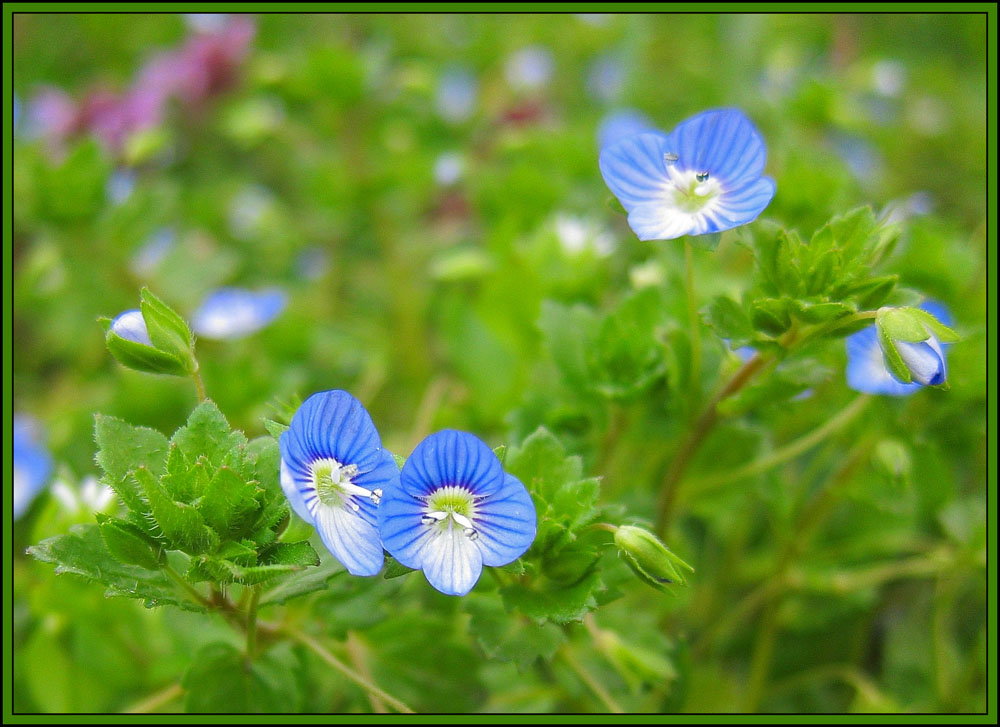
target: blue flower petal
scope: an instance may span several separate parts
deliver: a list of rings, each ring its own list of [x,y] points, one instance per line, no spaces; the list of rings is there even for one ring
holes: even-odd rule
[[[896,347],[907,368],[910,372],[915,382],[925,385],[938,385],[944,383],[946,374],[941,350],[937,341],[932,338],[924,342],[915,342],[895,341]]]
[[[287,303],[287,296],[283,291],[275,289],[260,291],[232,288],[225,288],[214,292],[208,296],[192,317],[192,328],[197,335],[211,339],[230,339],[243,337],[255,332],[266,326],[281,313]]]
[[[40,424],[30,416],[18,414],[13,419],[12,461],[13,466],[12,501],[12,515],[15,520],[22,516],[35,498],[47,483],[53,468],[51,455],[40,442]]]
[[[532,499],[523,484],[511,475],[505,474],[504,487],[492,496],[482,501],[478,508],[475,523],[479,536],[476,542],[481,550],[483,564],[490,567],[502,566],[512,562],[528,550],[536,535],[536,512]]]
[[[370,416],[358,400],[346,391],[332,390],[314,394],[305,401],[293,417],[289,430],[282,434],[279,441],[283,458],[296,479],[309,478],[309,466],[318,459],[331,458],[342,464],[355,464],[362,473],[373,471],[383,463],[380,439]]]
[[[475,542],[464,535],[461,529],[452,525],[445,531],[433,537],[425,539],[422,557],[422,569],[429,583],[442,593],[459,596],[467,594],[477,582],[481,574],[483,564],[481,551]]]
[[[624,138],[602,150],[599,159],[600,170],[607,185],[629,213],[638,205],[662,201],[669,188],[670,182],[664,166],[664,154],[668,152],[667,135],[654,131]]]
[[[776,193],[776,185],[770,177],[760,177],[737,191],[723,193],[714,209],[703,214],[714,218],[719,230],[729,229],[753,221],[770,203]]]
[[[399,562],[409,568],[418,569],[422,567],[422,549],[426,538],[431,537],[427,527],[421,523],[421,517],[424,510],[424,502],[398,489],[384,490],[384,495],[378,509],[379,529],[383,545],[388,552]]]
[[[906,396],[921,388],[920,384],[914,383],[906,384],[895,379],[887,369],[882,351],[878,341],[876,327],[873,325],[849,336],[846,340],[848,359],[846,374],[848,386],[853,389],[862,393],[895,396]]]
[[[325,546],[351,574],[359,576],[374,576],[381,570],[383,563],[383,552],[380,542],[377,527],[372,523],[374,506],[367,507],[362,503],[362,511],[366,513],[366,517],[360,517],[355,513],[342,508],[319,505],[315,511],[315,525]]]
[[[283,491],[296,514],[307,523],[313,525],[314,521],[313,517],[306,505],[303,495],[299,488],[295,477],[290,470],[284,458],[280,460],[280,483]]]
[[[700,172],[706,172],[721,180],[727,190],[741,188],[745,182],[756,180],[763,172],[766,159],[766,148],[762,139],[751,121],[738,109],[727,108],[706,111],[679,124],[669,136],[668,150],[678,155],[677,165],[681,169],[690,169]]]
[[[646,116],[637,111],[627,109],[614,112],[606,116],[602,121],[598,130],[599,147],[603,149],[621,140],[643,133],[654,132],[655,128]]]
[[[450,485],[465,487],[477,496],[491,495],[503,486],[503,470],[497,457],[487,445],[472,434],[454,430],[444,430],[429,436],[422,441],[407,460],[402,471],[400,484],[404,492],[415,497],[424,496],[441,486]]]
[[[111,330],[117,335],[123,339],[148,346],[152,346],[145,321],[140,310],[136,309],[126,311],[118,315],[111,323]]]

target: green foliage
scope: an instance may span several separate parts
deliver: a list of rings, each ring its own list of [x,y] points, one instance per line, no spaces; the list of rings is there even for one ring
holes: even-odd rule
[[[213,643],[205,646],[196,654],[182,681],[185,691],[185,707],[187,711],[197,713],[215,713],[232,710],[251,713],[297,712],[300,696],[295,674],[297,659],[289,649],[275,649],[251,661],[246,656],[229,644]]]

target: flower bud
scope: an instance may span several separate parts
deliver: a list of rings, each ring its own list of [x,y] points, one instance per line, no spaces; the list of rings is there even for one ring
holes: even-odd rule
[[[180,347],[176,344],[180,337],[164,337],[158,328],[156,337],[167,346],[154,344],[148,322],[147,310],[131,310],[123,312],[113,319],[102,318],[101,322],[106,327],[106,345],[113,356],[126,367],[150,373],[184,376],[188,375],[198,367],[189,346],[181,351],[172,350]]]
[[[664,590],[666,585],[672,584],[685,585],[683,570],[694,571],[692,567],[670,551],[654,534],[643,528],[632,526],[621,526],[616,530],[614,539],[622,557],[640,579],[657,589]]]
[[[877,312],[876,321],[879,342],[887,368],[894,378],[904,383],[914,382],[923,385],[937,386],[946,383],[946,366],[941,344],[958,340],[957,334],[926,311],[911,307],[889,308],[884,307]]]

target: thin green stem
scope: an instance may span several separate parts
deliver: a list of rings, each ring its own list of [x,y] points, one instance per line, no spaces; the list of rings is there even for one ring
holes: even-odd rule
[[[153,713],[171,702],[185,693],[180,683],[174,683],[163,689],[123,710],[123,713],[130,714],[142,714]]]
[[[624,710],[598,680],[579,664],[566,647],[560,653],[563,661],[578,677],[590,690],[605,707],[609,712],[619,714],[624,712]]]
[[[820,443],[829,436],[848,424],[863,411],[872,398],[867,395],[862,395],[854,400],[837,414],[812,431],[758,459],[736,468],[709,476],[692,483],[692,495],[702,495],[728,483],[748,478],[757,475],[794,458]]]
[[[249,604],[247,612],[246,631],[246,654],[249,659],[253,659],[256,653],[257,647],[257,618],[258,606],[262,588],[259,584],[252,587]]]
[[[204,402],[207,398],[204,384],[198,369],[196,369],[192,374],[192,378],[194,382],[199,402]]]
[[[283,626],[280,632],[309,649],[323,661],[338,671],[350,680],[367,691],[398,712],[411,714],[415,712],[402,701],[394,697],[355,671],[338,659],[313,638],[301,631],[289,626]]]
[[[176,584],[183,590],[197,603],[208,610],[215,610],[215,605],[200,593],[168,564],[162,567],[163,572]]]
[[[689,239],[685,237],[685,286],[690,328],[691,354],[691,381],[695,391],[700,391],[702,352],[701,348],[700,319],[698,312],[697,299],[694,283],[694,272],[693,247]]]

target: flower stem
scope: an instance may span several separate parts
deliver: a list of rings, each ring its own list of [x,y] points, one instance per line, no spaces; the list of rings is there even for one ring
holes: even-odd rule
[[[609,712],[616,713],[624,713],[624,710],[604,687],[596,678],[583,668],[583,667],[565,647],[561,652],[562,660],[578,677],[590,690],[606,708]]]
[[[757,475],[796,457],[821,442],[828,436],[845,426],[864,410],[872,398],[867,395],[862,395],[854,400],[846,407],[833,417],[824,422],[821,426],[763,457],[731,470],[706,477],[693,483],[696,494],[703,494],[725,484]]]
[[[415,713],[412,709],[400,700],[387,693],[367,679],[353,670],[334,656],[310,636],[290,626],[286,626],[280,629],[282,633],[314,652],[319,658],[349,679],[397,711],[403,713]]]
[[[689,239],[685,237],[685,286],[690,328],[691,358],[691,367],[690,378],[695,392],[700,391],[701,368],[702,352],[701,348],[700,319],[697,307],[697,301],[694,283],[694,274],[693,247]]]
[[[166,705],[182,695],[184,691],[180,683],[174,683],[125,709],[122,713],[131,714],[145,714],[154,712]]]
[[[698,448],[714,426],[718,418],[718,404],[741,389],[762,369],[774,358],[755,353],[713,397],[675,454],[663,479],[657,504],[656,529],[660,534],[665,535],[670,522],[681,478]]]
[[[246,630],[246,653],[248,659],[253,659],[255,655],[257,647],[257,614],[259,601],[261,593],[261,587],[259,584],[252,587],[247,613]]]
[[[193,586],[184,579],[169,565],[163,565],[162,570],[173,582],[179,586],[197,603],[208,610],[215,610],[214,604],[197,591]]]
[[[204,384],[198,369],[196,369],[192,374],[192,378],[194,382],[199,402],[204,402],[207,398]]]

